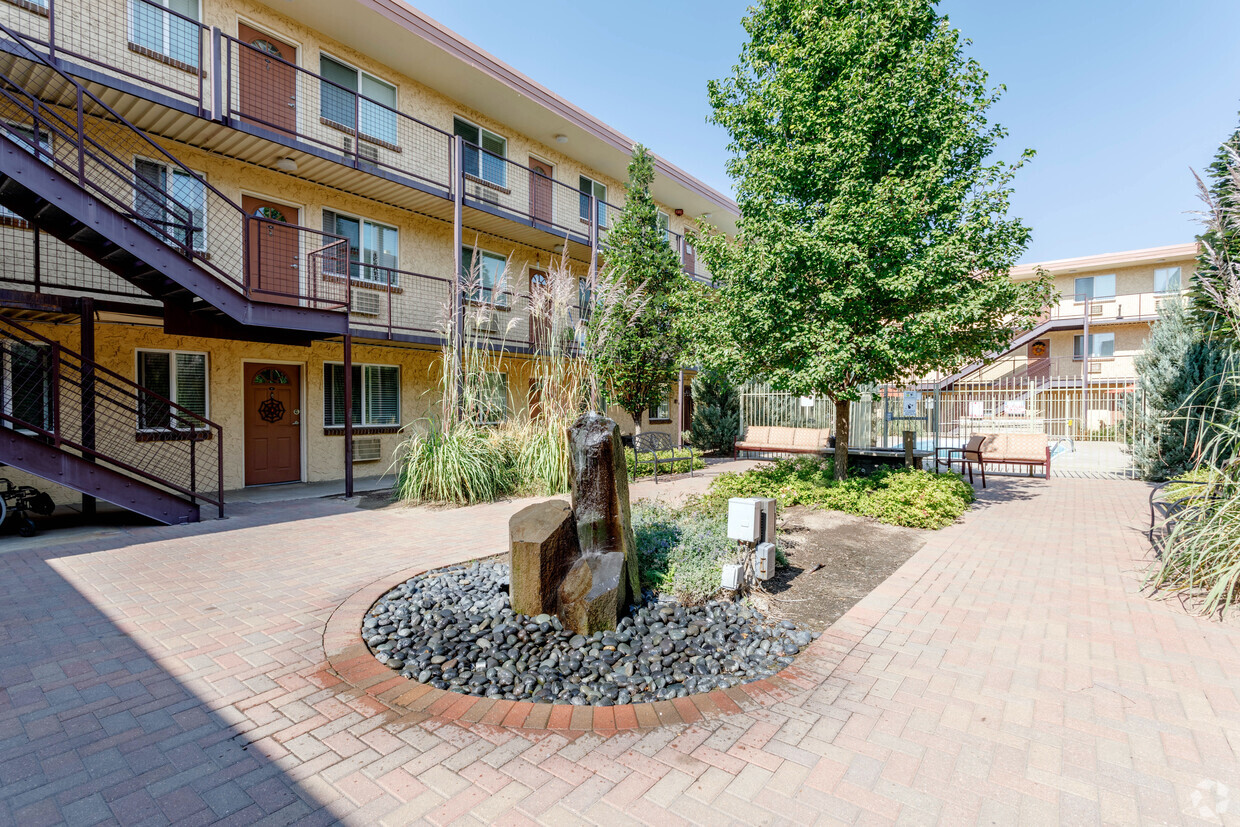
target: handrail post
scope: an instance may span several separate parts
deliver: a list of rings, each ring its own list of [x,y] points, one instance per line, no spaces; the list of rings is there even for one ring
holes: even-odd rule
[[[597,283],[597,266],[599,239],[599,217],[601,206],[595,195],[591,194],[589,198],[590,210],[592,219],[589,225],[590,229],[590,243],[591,255],[588,274],[590,283],[593,288]]]
[[[224,516],[224,500],[223,496],[224,486],[224,460],[223,429],[218,427],[216,431],[217,451],[217,487],[218,515],[221,520]]]
[[[212,118],[217,121],[223,122],[225,118],[223,102],[225,89],[222,83],[223,49],[224,43],[222,30],[218,27],[212,27],[211,70],[212,102]]]
[[[360,169],[360,153],[361,133],[362,135],[360,120],[360,94],[356,92],[353,93],[354,101],[354,161],[355,168]]]
[[[49,40],[48,46],[49,60],[55,63],[56,40],[55,36],[56,32],[56,0],[48,0]]]
[[[249,299],[251,292],[251,285],[256,279],[256,275],[250,272],[255,256],[251,256],[251,237],[250,228],[251,216],[242,212],[242,287],[244,295]]]
[[[354,484],[353,469],[353,429],[352,406],[353,387],[352,376],[352,335],[346,332],[343,343],[344,413],[344,427],[345,497],[352,497]]]
[[[463,225],[464,174],[463,163],[464,148],[463,137],[454,135],[452,162],[455,173],[453,177],[453,240],[454,246],[453,257],[455,265],[454,290],[454,334],[453,353],[458,415],[464,418],[465,393],[464,337],[465,329],[465,299],[463,277]]]
[[[196,457],[197,432],[196,431],[195,423],[192,419],[190,422],[190,470],[189,489],[191,493],[191,501],[196,503],[198,498],[196,479],[197,474]]]
[[[84,297],[79,300],[80,326],[80,337],[79,350],[81,358],[81,405],[83,458],[88,462],[94,462],[93,454],[96,448],[96,425],[95,372],[94,368],[95,350],[94,305],[92,298]],[[83,515],[94,515],[96,510],[96,500],[92,495],[82,495]]]

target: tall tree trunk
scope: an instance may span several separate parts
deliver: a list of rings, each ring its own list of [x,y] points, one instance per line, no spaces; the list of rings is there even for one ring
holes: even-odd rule
[[[628,412],[633,420],[633,433],[635,437],[641,433],[642,413],[640,410],[636,414],[632,411]]]
[[[850,403],[846,400],[835,400],[835,435],[834,480],[843,480],[847,478]]]

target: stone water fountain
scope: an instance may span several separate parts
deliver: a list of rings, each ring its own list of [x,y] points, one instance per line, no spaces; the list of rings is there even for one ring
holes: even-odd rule
[[[510,601],[513,611],[530,616],[557,615],[564,627],[587,636],[599,631],[614,629],[630,604],[641,598],[637,554],[631,519],[626,463],[617,423],[602,414],[586,413],[568,429],[571,464],[571,505],[559,499],[528,506],[510,519]]]

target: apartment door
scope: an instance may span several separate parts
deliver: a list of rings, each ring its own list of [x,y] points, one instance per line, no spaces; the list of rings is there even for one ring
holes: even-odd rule
[[[542,420],[542,389],[540,381],[536,379],[529,379],[528,405],[529,415],[531,420],[536,422]]]
[[[681,410],[681,430],[682,434],[688,434],[691,429],[691,425],[694,408],[694,403],[691,384],[687,379],[683,386],[683,402]]]
[[[245,441],[244,469],[246,486],[299,481],[301,477],[301,452],[300,367],[291,365],[246,364],[244,373],[245,389],[244,437]]]
[[[686,237],[684,241],[683,268],[686,273],[692,274],[696,272],[695,263],[695,250]]]
[[[551,333],[551,300],[548,283],[547,274],[541,271],[530,270],[530,319],[529,326],[530,338],[529,342],[531,349],[537,350],[548,347]]]
[[[299,211],[295,208],[254,196],[242,195],[242,206],[248,217],[246,242],[247,248],[246,285],[254,299],[271,303],[296,305],[300,294],[300,263],[299,237],[296,226],[299,222]]]
[[[291,135],[295,133],[297,105],[296,47],[268,34],[255,30],[243,23],[238,23],[239,40],[245,45],[239,46],[239,110],[244,121]]]
[[[530,198],[530,214],[534,221],[548,224],[552,223],[553,173],[553,166],[532,156],[528,159],[531,171]]]

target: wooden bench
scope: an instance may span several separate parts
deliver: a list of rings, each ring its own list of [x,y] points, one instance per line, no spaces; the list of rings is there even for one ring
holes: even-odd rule
[[[749,426],[742,438],[735,443],[735,450],[768,453],[823,454],[829,450],[830,429],[802,428],[774,426]]]
[[[678,461],[689,460],[689,475],[693,477],[693,467],[695,460],[695,454],[691,447],[687,449],[687,453],[675,453],[676,449],[669,434],[658,432],[647,432],[636,435],[633,439],[633,447],[636,466],[653,465],[655,482],[658,482],[659,468],[661,464],[673,464]],[[660,457],[658,452],[673,451],[672,456]],[[648,453],[650,457],[642,457]]]
[[[968,468],[970,483],[973,484],[973,466],[977,466],[981,474],[982,487],[986,488],[985,469],[987,465],[1011,465],[1028,466],[1031,474],[1034,467],[1042,467],[1044,479],[1049,479],[1051,456],[1049,441],[1045,433],[1001,433],[972,436],[962,448],[941,448],[936,463],[940,465],[946,464],[950,471],[956,462],[961,463],[961,472]]]

